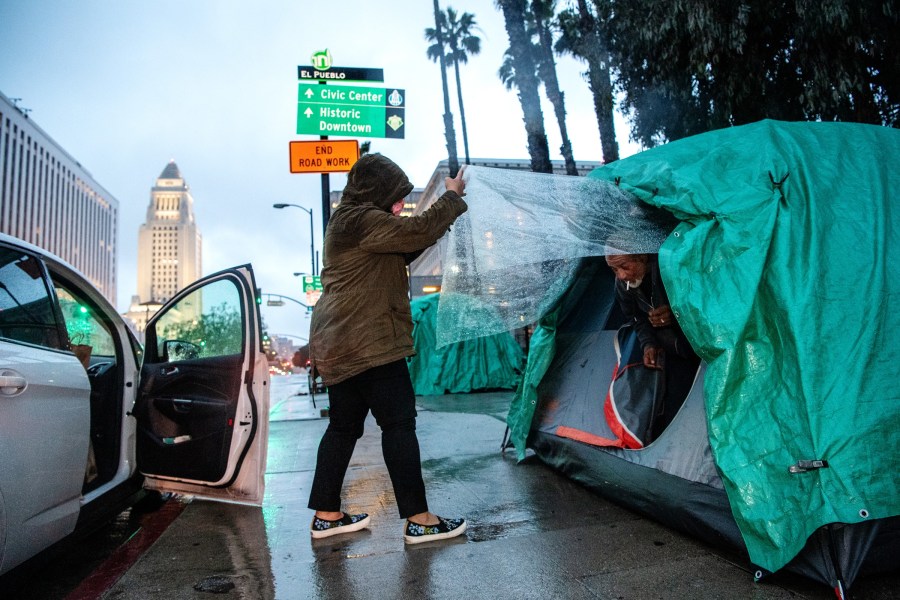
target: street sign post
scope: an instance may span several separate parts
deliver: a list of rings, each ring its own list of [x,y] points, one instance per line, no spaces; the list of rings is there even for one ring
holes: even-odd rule
[[[401,139],[405,137],[405,90],[394,88],[380,88],[357,86],[340,86],[300,83],[298,90],[298,102],[297,133],[303,135],[362,137],[375,137]]]
[[[405,138],[405,90],[394,88],[370,88],[327,84],[359,81],[368,82],[383,82],[383,69],[335,67],[330,51],[326,48],[315,52],[310,56],[311,66],[298,66],[299,93],[298,102],[297,134],[319,136],[323,142],[330,136],[347,137],[375,137],[401,139]],[[327,226],[331,211],[329,173],[338,170],[308,171],[299,169],[310,169],[322,166],[317,156],[310,157],[294,156],[295,149],[291,146],[291,173],[321,172],[322,188],[322,211],[323,231]],[[336,160],[340,171],[349,170],[343,168],[348,161]],[[332,166],[324,159],[325,166]],[[322,292],[309,292],[315,295]]]
[[[359,156],[359,145],[358,140],[320,140],[316,141],[289,141],[290,163],[290,173],[315,173],[348,172]]]

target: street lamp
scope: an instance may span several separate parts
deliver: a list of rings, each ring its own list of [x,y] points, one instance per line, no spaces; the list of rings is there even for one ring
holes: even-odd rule
[[[314,234],[313,215],[312,210],[296,204],[284,203],[277,203],[272,206],[277,209],[282,209],[288,207],[296,207],[308,213],[310,218],[310,230],[311,256],[312,274],[313,276],[317,275],[315,250],[314,249]]]

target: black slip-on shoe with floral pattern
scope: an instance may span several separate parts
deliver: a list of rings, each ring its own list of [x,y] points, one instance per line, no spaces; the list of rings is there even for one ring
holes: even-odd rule
[[[311,536],[316,539],[323,538],[339,534],[357,531],[368,526],[370,519],[369,515],[365,513],[352,515],[345,513],[341,519],[331,521],[319,518],[314,516],[310,528]]]
[[[466,522],[464,518],[449,519],[438,516],[439,523],[435,525],[422,525],[411,522],[407,520],[404,532],[404,541],[408,544],[415,544],[452,538],[460,535],[466,531]]]

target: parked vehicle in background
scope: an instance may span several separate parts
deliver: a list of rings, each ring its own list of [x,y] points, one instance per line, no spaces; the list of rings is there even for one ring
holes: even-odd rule
[[[259,309],[254,299],[255,281],[250,264],[228,269],[204,278],[182,290],[149,321],[144,348],[122,318],[86,277],[54,255],[10,236],[0,235],[0,574],[5,573],[80,528],[116,514],[142,487],[261,505],[268,431],[269,384],[266,357],[262,351]]]

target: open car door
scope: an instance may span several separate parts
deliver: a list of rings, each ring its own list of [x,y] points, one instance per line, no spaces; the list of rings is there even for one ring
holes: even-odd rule
[[[137,462],[148,489],[189,494],[201,497],[262,505],[268,433],[269,383],[267,359],[261,345],[261,320],[255,297],[255,283],[251,266],[243,265],[205,277],[183,290],[163,307],[147,324],[145,352],[134,414],[137,420]]]

